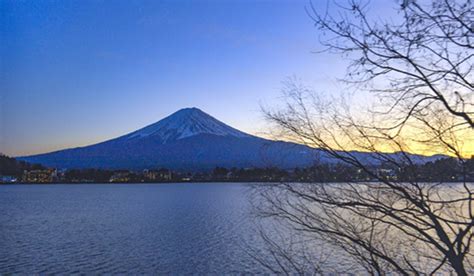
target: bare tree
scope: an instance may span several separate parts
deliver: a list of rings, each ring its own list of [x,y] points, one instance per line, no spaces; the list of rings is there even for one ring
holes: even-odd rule
[[[370,274],[432,274],[440,272],[454,272],[461,276],[474,272],[474,258],[471,244],[474,234],[473,185],[461,177],[456,184],[421,182],[416,171],[420,157],[410,153],[422,150],[447,154],[455,157],[466,176],[466,159],[473,142],[474,132],[474,86],[473,81],[474,43],[474,8],[471,1],[434,0],[428,3],[406,0],[400,5],[394,22],[371,20],[367,12],[369,6],[352,0],[347,7],[336,4],[340,17],[336,18],[329,13],[321,14],[312,6],[307,10],[322,34],[321,41],[327,51],[346,56],[352,60],[345,82],[372,92],[379,104],[374,108],[368,107],[366,112],[352,109],[345,99],[324,99],[309,88],[294,82],[287,83],[285,87],[286,102],[284,106],[276,110],[265,109],[266,117],[279,128],[283,137],[317,148],[327,157],[356,168],[377,181],[365,183],[310,183],[302,184],[286,183],[258,188],[258,214],[291,229],[291,236],[305,240],[324,241],[326,245],[318,251],[323,251],[328,248],[343,255],[338,260],[349,259]],[[404,182],[378,174],[377,164],[388,164],[392,169],[407,172]],[[273,242],[268,247],[279,252],[274,259],[290,259],[294,254],[283,250]],[[325,271],[318,258],[313,259],[306,257],[306,261],[320,264],[314,273]],[[331,271],[337,271],[338,265],[325,262]]]
[[[389,97],[388,112],[393,115],[393,110],[399,109],[405,117],[399,118],[401,126],[414,113],[438,102],[444,109],[470,127],[474,129],[473,96],[474,83],[472,83],[474,46],[474,9],[471,1],[436,0],[428,1],[426,7],[414,0],[404,0],[399,9],[399,23],[371,22],[365,11],[368,6],[352,0],[349,6],[344,8],[347,12],[339,18],[334,18],[327,13],[322,15],[317,13],[312,4],[308,12],[323,33],[322,44],[327,47],[325,50],[354,57],[347,80],[360,83],[367,83],[379,78],[389,85],[373,89],[383,97]]]

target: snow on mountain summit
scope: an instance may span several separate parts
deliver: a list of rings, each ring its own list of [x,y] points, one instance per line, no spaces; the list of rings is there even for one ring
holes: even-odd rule
[[[135,169],[169,168],[175,170],[192,171],[211,170],[218,166],[243,168],[250,167],[273,167],[286,168],[305,167],[314,165],[316,155],[318,162],[334,162],[326,153],[306,146],[287,142],[268,140],[244,133],[225,124],[196,108],[186,108],[179,111],[153,124],[123,136],[88,146],[68,149],[30,156],[16,157],[20,160],[43,165],[47,167],[71,169],[76,168]],[[369,164],[376,164],[378,158],[370,153],[354,152],[350,154],[358,154],[358,158]],[[420,162],[424,161],[433,160],[420,156]],[[391,158],[398,158],[399,153],[390,154]]]
[[[150,136],[160,138],[164,143],[189,137],[201,134],[209,134],[221,136],[247,137],[251,137],[250,135],[233,128],[221,122],[197,108],[184,108],[157,122],[129,134],[123,137],[129,139],[149,137]]]

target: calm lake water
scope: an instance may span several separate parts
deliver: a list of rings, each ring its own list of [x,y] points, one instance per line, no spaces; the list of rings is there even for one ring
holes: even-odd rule
[[[246,252],[246,245],[259,243],[259,237],[255,234],[250,205],[247,195],[249,186],[245,184],[215,183],[188,184],[156,184],[26,185],[0,185],[0,274],[11,273],[135,273],[188,274],[193,273],[208,274],[251,273],[268,272],[251,258]]]

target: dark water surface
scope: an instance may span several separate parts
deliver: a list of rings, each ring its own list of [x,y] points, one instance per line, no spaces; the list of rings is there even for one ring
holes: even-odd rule
[[[259,240],[254,231],[247,194],[249,188],[247,184],[191,183],[187,184],[155,184],[25,185],[0,185],[0,274],[11,273],[128,273],[218,274],[266,272],[263,268],[244,252],[247,244],[255,244]]]

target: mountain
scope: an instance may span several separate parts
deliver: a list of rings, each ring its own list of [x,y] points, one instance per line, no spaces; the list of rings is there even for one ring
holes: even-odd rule
[[[175,141],[189,137],[205,134],[220,136],[227,136],[239,138],[246,138],[251,137],[251,135],[244,133],[225,124],[197,108],[186,108],[180,110],[173,114],[153,124],[119,138],[120,139],[132,139],[137,138],[141,139],[152,136],[154,139],[162,141],[163,144],[175,142]]]
[[[63,150],[42,154],[16,158],[28,162],[56,168],[84,168],[125,169],[138,170],[164,167],[177,170],[195,171],[210,170],[217,166],[246,168],[251,167],[275,167],[284,168],[307,167],[317,162],[337,162],[322,151],[298,144],[287,142],[269,140],[245,133],[223,123],[197,108],[184,108],[155,123],[133,132],[117,138],[93,145]],[[364,162],[371,164],[379,163],[371,153],[351,152]],[[410,155],[417,164],[438,159],[443,156],[435,156],[429,157],[417,155]],[[387,154],[394,158],[403,158],[401,153]]]
[[[31,156],[19,157],[18,159],[51,167],[62,168],[93,168],[116,169],[139,169],[164,167],[172,169],[191,170],[208,170],[217,166],[230,167],[264,167],[275,166],[285,168],[310,165],[319,152],[306,146],[285,142],[268,140],[242,132],[223,123],[197,108],[187,108],[178,111],[167,117],[155,123],[133,132],[117,138],[89,146],[69,149]]]

